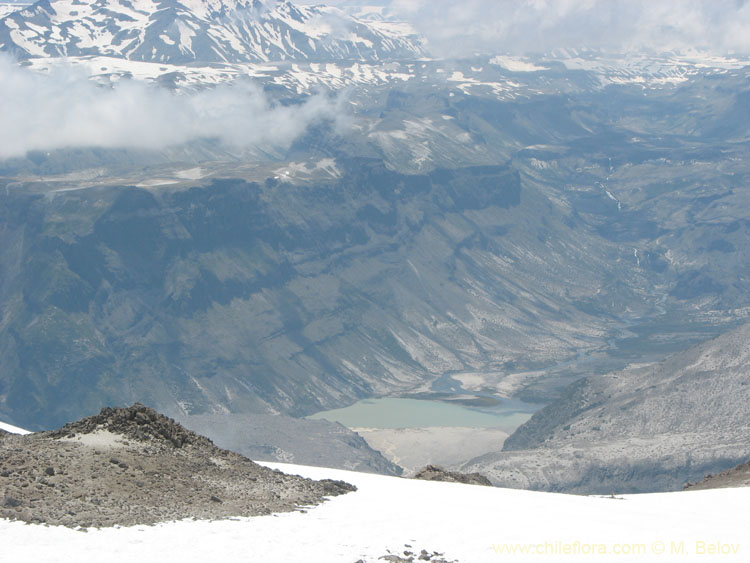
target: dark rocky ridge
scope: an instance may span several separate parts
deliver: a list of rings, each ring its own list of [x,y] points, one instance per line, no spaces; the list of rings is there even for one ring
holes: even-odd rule
[[[127,408],[106,408],[99,414],[65,426],[59,430],[22,436],[0,433],[0,517],[57,525],[89,527],[146,524],[187,518],[210,519],[258,515],[295,510],[322,502],[327,497],[354,491],[355,487],[339,481],[315,481],[265,468],[236,453],[218,448],[209,440],[185,429],[173,421],[142,405],[137,404]]]
[[[746,487],[750,486],[750,462],[746,462],[734,468],[715,475],[706,475],[702,481],[685,484],[685,490],[703,490],[719,488]]]
[[[422,480],[450,482],[475,485],[492,486],[492,484],[488,478],[479,473],[465,473],[452,471],[448,471],[441,467],[432,465],[428,465],[415,474],[413,478]]]
[[[168,443],[177,448],[189,445],[205,448],[213,448],[213,442],[209,439],[187,429],[172,419],[158,413],[153,409],[137,403],[127,408],[116,408],[106,407],[98,414],[65,425],[58,430],[43,433],[55,439],[64,438],[73,438],[78,434],[90,434],[99,430],[106,430],[133,440],[158,444]]]

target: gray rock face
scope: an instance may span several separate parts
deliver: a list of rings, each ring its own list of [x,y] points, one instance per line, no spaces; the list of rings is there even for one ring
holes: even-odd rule
[[[497,485],[559,491],[593,493],[679,490],[684,483],[734,466],[750,457],[750,377],[750,325],[745,325],[657,364],[582,380],[570,386],[562,398],[538,412],[506,441],[502,452],[483,456],[465,464],[463,469],[483,472]]]
[[[241,414],[177,416],[178,420],[186,427],[210,438],[219,446],[242,454],[256,461],[272,461],[333,468],[388,475],[400,475],[402,470],[373,449],[356,433],[339,424],[323,420],[298,419],[281,415]]]

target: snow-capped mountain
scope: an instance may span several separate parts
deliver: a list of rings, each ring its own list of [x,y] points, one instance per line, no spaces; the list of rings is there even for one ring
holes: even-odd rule
[[[258,0],[41,0],[26,9],[9,14],[0,20],[0,50],[10,52],[18,58],[102,55],[134,60],[171,63],[208,62],[258,62],[288,60],[358,60],[375,61],[415,57],[423,54],[420,40],[408,25],[390,22],[358,20],[337,9],[323,6],[297,6],[287,1],[267,5]]]

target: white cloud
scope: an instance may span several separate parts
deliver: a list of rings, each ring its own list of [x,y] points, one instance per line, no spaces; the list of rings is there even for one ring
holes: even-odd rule
[[[598,47],[624,51],[649,49],[662,50],[697,48],[720,53],[750,53],[750,3],[745,0],[432,0],[328,0],[329,4],[344,6],[375,4],[387,5],[391,15],[406,19],[427,37],[435,54],[443,56],[467,55],[477,51],[521,53],[550,51],[557,48]]]
[[[201,91],[178,94],[157,86],[136,81],[123,80],[111,88],[92,83],[79,69],[59,68],[48,74],[42,74],[20,67],[9,57],[0,55],[0,159],[25,155],[28,150],[49,150],[61,148],[94,146],[111,148],[128,147],[159,149],[203,138],[214,138],[231,147],[241,149],[262,145],[286,147],[313,123],[325,119],[335,119],[339,114],[337,102],[323,95],[316,95],[299,105],[285,106],[271,103],[261,89],[249,82],[239,82]]]

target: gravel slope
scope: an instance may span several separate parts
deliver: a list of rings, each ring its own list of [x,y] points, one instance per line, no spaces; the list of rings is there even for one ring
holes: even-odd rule
[[[326,498],[354,490],[353,486],[337,481],[315,481],[285,474],[259,465],[239,454],[218,448],[208,439],[192,432],[149,408],[137,404],[128,408],[103,409],[99,414],[65,426],[59,430],[20,436],[0,431],[0,517],[57,525],[89,527],[146,524],[187,518],[214,519],[292,511],[320,503]]]

